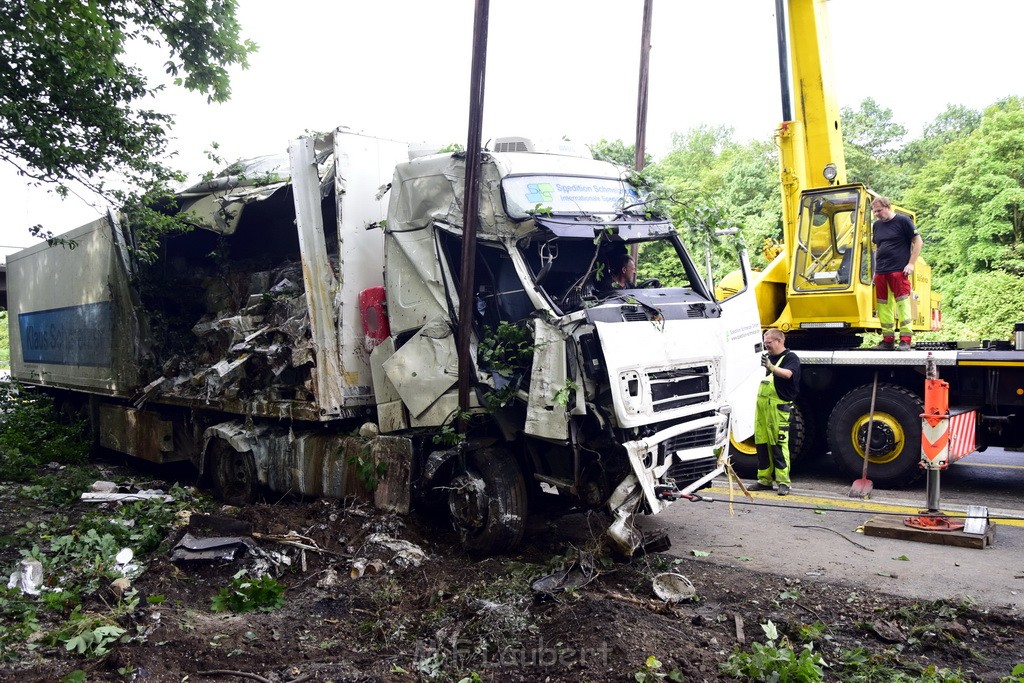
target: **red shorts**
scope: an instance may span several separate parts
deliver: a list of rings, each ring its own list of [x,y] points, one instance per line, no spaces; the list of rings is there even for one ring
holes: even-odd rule
[[[909,278],[901,271],[897,272],[877,274],[874,277],[874,284],[877,301],[886,301],[888,298],[888,292],[892,291],[894,299],[898,300],[911,296],[911,286]]]

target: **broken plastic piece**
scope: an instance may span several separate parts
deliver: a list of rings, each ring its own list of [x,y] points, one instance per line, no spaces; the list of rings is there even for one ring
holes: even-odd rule
[[[367,539],[367,543],[379,545],[392,551],[395,555],[391,561],[398,565],[403,567],[410,566],[419,566],[423,561],[427,559],[427,555],[421,548],[410,542],[405,540],[392,538],[384,534],[377,533],[372,535]]]
[[[22,593],[32,595],[40,595],[43,578],[43,571],[40,561],[33,559],[22,559],[18,569],[11,576],[8,584],[8,588],[20,590]]]
[[[652,584],[655,595],[660,599],[669,603],[674,603],[692,599],[696,593],[696,589],[687,577],[677,573],[667,572],[658,574],[654,578]]]

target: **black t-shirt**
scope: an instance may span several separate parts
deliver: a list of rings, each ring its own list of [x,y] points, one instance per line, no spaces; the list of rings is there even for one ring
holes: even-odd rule
[[[872,240],[877,246],[875,257],[875,273],[879,274],[901,272],[910,261],[911,245],[918,231],[913,221],[907,215],[897,213],[888,221],[879,220],[874,222],[872,228]]]
[[[801,370],[800,361],[796,354],[788,350],[782,354],[769,357],[770,362],[774,365],[792,371],[793,374],[791,378],[785,379],[777,375],[774,378],[774,385],[779,398],[784,401],[794,401],[797,397],[799,393],[800,371]],[[781,364],[779,361],[780,357],[782,360]]]

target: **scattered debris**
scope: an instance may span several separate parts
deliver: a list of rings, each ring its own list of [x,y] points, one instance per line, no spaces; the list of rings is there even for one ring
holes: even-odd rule
[[[692,599],[696,594],[696,589],[690,580],[681,574],[670,572],[659,573],[654,578],[652,584],[655,595],[660,599],[668,603],[676,603]]]
[[[367,538],[367,543],[381,546],[395,553],[390,561],[401,567],[418,566],[428,558],[427,554],[418,546],[406,540],[396,539],[381,533],[376,533]]]
[[[571,563],[568,567],[560,571],[536,579],[531,585],[532,590],[539,593],[550,594],[563,591],[579,589],[592,581],[599,575],[595,567],[593,555],[589,553],[580,553],[578,558]]]
[[[253,552],[258,547],[251,539],[240,537],[227,537],[197,538],[188,533],[173,547],[171,557],[171,561],[206,561],[221,560],[232,561],[248,550]]]
[[[83,492],[79,498],[84,502],[102,503],[107,502],[132,502],[142,500],[155,499],[161,499],[165,502],[173,502],[173,497],[158,489],[154,489],[130,493],[104,492]]]
[[[895,643],[901,643],[906,641],[906,636],[902,631],[897,623],[893,621],[878,620],[871,623],[871,628],[877,636],[886,642]]]
[[[351,578],[356,579],[361,577],[365,574],[373,575],[382,572],[384,568],[384,564],[380,559],[368,560],[365,558],[358,558],[352,561],[350,572]]]
[[[316,584],[317,587],[322,589],[333,588],[340,584],[339,575],[337,571],[333,568],[329,568],[323,572],[323,576]]]
[[[19,589],[23,594],[36,595],[40,595],[43,578],[43,571],[40,561],[33,559],[24,559],[20,561],[19,567],[11,576],[8,585],[8,589]]]
[[[111,582],[110,587],[111,591],[116,599],[120,600],[131,588],[131,581],[125,577],[121,577]]]

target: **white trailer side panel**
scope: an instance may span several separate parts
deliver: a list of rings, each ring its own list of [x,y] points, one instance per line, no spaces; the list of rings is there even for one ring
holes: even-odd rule
[[[126,280],[109,218],[102,218],[62,235],[63,244],[39,244],[8,257],[11,376],[20,381],[113,394],[132,392],[138,382],[134,360],[136,344],[131,306],[126,290]]]
[[[383,264],[383,229],[367,229],[373,225],[380,226],[387,216],[388,196],[381,191],[391,181],[395,166],[408,161],[408,143],[356,134],[338,130],[335,134],[336,191],[339,249],[341,264],[335,301],[344,405],[350,407],[375,404],[369,356],[371,347],[364,336],[358,295],[366,288],[384,285]]]

